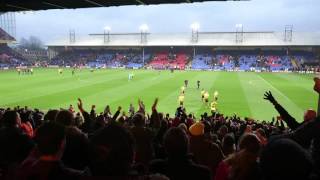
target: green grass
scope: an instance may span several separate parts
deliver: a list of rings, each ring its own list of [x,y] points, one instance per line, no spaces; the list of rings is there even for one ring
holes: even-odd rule
[[[312,91],[313,84],[312,75],[304,75],[292,73],[267,73],[221,72],[193,71],[175,71],[173,74],[168,71],[137,70],[99,70],[92,72],[86,69],[77,72],[73,77],[70,69],[65,69],[62,75],[58,74],[57,69],[34,69],[34,75],[19,75],[14,71],[0,71],[0,107],[12,107],[17,105],[38,108],[45,110],[56,108],[67,108],[71,103],[76,107],[77,97],[82,98],[88,111],[92,104],[96,105],[98,111],[102,111],[108,103],[114,111],[120,104],[126,111],[131,101],[135,104],[137,109],[137,101],[140,97],[145,103],[147,110],[150,111],[154,98],[159,96],[159,111],[173,114],[178,104],[177,99],[182,85],[185,79],[189,79],[189,86],[186,91],[185,101],[185,105],[188,112],[193,112],[198,118],[201,113],[210,110],[201,102],[200,91],[196,87],[196,81],[201,80],[201,87],[210,91],[211,96],[216,89],[219,93],[218,109],[221,112],[228,115],[235,113],[243,117],[251,117],[262,120],[269,120],[277,114],[272,105],[262,99],[264,91],[271,90],[278,101],[298,120],[302,119],[304,110],[311,108],[316,109],[317,94]],[[132,81],[128,81],[128,74],[132,72],[136,75]]]

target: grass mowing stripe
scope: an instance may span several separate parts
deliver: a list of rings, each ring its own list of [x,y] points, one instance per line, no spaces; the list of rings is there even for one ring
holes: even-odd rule
[[[88,101],[94,102],[100,100],[96,98],[103,98],[107,99],[106,103],[111,104],[112,109],[116,109],[118,105],[127,107],[131,101],[135,105],[139,97],[144,100],[146,107],[150,105],[153,101],[156,96],[150,97],[145,98],[146,95],[150,94],[151,91],[154,90],[157,85],[160,85],[171,78],[171,75],[165,75],[163,74],[160,76],[152,70],[147,72],[152,72],[147,78],[143,75],[139,77],[141,80],[136,79],[136,78],[129,82],[125,81],[120,82],[122,85],[114,87],[93,95],[87,97]],[[98,109],[102,109],[107,104],[99,104]]]
[[[308,75],[292,73],[288,74],[279,74],[263,73],[259,74],[251,73],[220,72],[202,71],[177,71],[172,74],[168,71],[162,71],[159,75],[158,71],[140,70],[98,70],[92,73],[88,69],[77,72],[74,78],[71,74],[71,69],[65,69],[62,76],[58,76],[57,69],[35,69],[35,74],[32,76],[27,75],[19,76],[16,71],[0,71],[0,106],[27,105],[45,110],[51,108],[67,107],[70,104],[75,105],[77,97],[82,97],[87,109],[92,104],[96,104],[100,112],[106,104],[110,104],[114,110],[119,104],[126,110],[130,101],[136,105],[137,98],[140,97],[144,100],[148,112],[155,97],[160,97],[159,107],[158,108],[160,112],[169,112],[173,114],[178,104],[177,99],[184,80],[188,78],[190,87],[187,89],[185,103],[188,112],[195,112],[197,117],[202,113],[210,109],[204,106],[200,99],[200,92],[196,88],[196,80],[201,80],[201,86],[210,91],[211,101],[213,91],[218,89],[219,93],[218,107],[219,111],[225,114],[230,115],[235,112],[242,116],[257,117],[270,117],[266,120],[270,119],[274,114],[272,106],[261,99],[264,91],[271,89],[281,104],[299,120],[302,116],[302,109],[306,109],[309,107],[316,107],[316,95],[311,92],[313,75]],[[132,72],[137,75],[134,80],[129,83],[127,77]],[[252,79],[253,85],[247,84]]]
[[[80,83],[76,77],[75,77],[73,81],[68,83],[64,82],[63,79],[59,79],[59,83],[58,84],[54,84],[48,83],[48,85],[46,86],[42,86],[30,88],[25,88],[27,89],[23,91],[23,95],[18,91],[13,91],[17,93],[16,94],[12,94],[10,93],[4,98],[3,102],[5,102],[8,104],[12,103],[16,103],[20,101],[26,101],[30,99],[36,98],[53,95],[61,93],[66,91],[70,91],[74,90],[74,91],[80,88],[96,85],[98,85],[105,82],[105,80],[101,80],[97,81],[97,79],[92,79],[91,83]],[[115,80],[121,78],[120,76],[114,76],[114,78],[107,80],[110,81]]]
[[[260,79],[270,86],[273,90],[274,95],[278,102],[286,108],[289,113],[299,121],[302,121],[302,117],[303,115],[304,109],[301,105],[301,103],[299,103],[300,105],[297,104],[295,99],[300,97],[300,102],[308,93],[307,91],[301,88],[299,88],[293,83],[288,83],[288,81],[281,79],[275,75],[271,74],[263,73],[265,74],[259,74]],[[297,92],[303,92],[306,94],[297,94]],[[297,87],[298,91],[294,89]]]
[[[119,73],[115,73],[107,79],[103,77],[98,78],[100,79],[90,78],[93,80],[89,83],[79,83],[79,81],[75,79],[71,84],[66,84],[62,82],[56,85],[52,85],[48,87],[44,86],[42,87],[38,87],[34,89],[29,89],[25,91],[21,98],[11,97],[19,101],[9,103],[5,105],[13,106],[18,104],[22,104],[27,105],[35,103],[40,105],[44,104],[45,107],[57,105],[66,102],[73,100],[72,98],[75,98],[75,94],[77,98],[78,97],[89,95],[92,93],[96,93],[104,90],[108,87],[113,88],[113,86],[120,86],[116,83],[127,79],[127,72],[123,71],[125,72]],[[144,74],[147,73],[146,71],[140,73]],[[50,101],[46,101],[46,99],[50,99]],[[39,93],[32,93],[37,92]]]
[[[258,74],[249,72],[244,73],[242,72],[243,73],[238,73],[239,79],[249,107],[251,111],[252,117],[258,120],[262,120],[271,121],[272,117],[274,117],[278,115],[272,104],[263,99],[263,96],[264,92],[270,89],[270,85],[265,82],[265,81],[261,80]]]
[[[99,105],[100,104],[104,104],[104,106],[107,101],[109,101],[110,97],[115,97],[115,93],[119,93],[121,89],[127,90],[128,88],[127,87],[123,87],[123,84],[128,84],[128,80],[127,73],[127,72],[119,74],[117,74],[116,78],[111,80],[109,79],[107,80],[102,77],[101,83],[86,86],[75,89],[68,91],[64,91],[57,95],[61,96],[66,97],[64,101],[57,102],[55,105],[57,107],[66,107],[70,104],[71,104],[75,105],[78,97],[82,98],[88,102],[92,99],[93,99],[90,103]],[[109,96],[103,96],[103,93],[110,90],[115,90],[114,93]],[[146,71],[137,72],[143,76],[149,76],[150,72]],[[141,79],[136,79],[138,83],[139,82],[143,83],[147,78],[139,78]],[[98,110],[102,110],[104,107],[101,106]],[[89,108],[89,104],[87,104],[87,108]]]
[[[313,86],[314,85],[310,82],[313,82],[313,78],[310,76],[306,78],[299,75],[295,73],[276,73],[275,75],[279,77],[280,78],[284,79],[291,82],[292,83],[310,92],[314,93]]]
[[[317,93],[311,91],[309,91],[313,89],[313,80],[309,79],[310,80],[306,79],[305,83],[305,87],[301,87],[301,85],[296,81],[290,81],[275,75],[270,75],[272,76],[269,81],[272,84],[290,99],[298,106],[303,110],[305,110],[309,108],[316,108],[317,100]],[[266,76],[265,79],[270,77]]]
[[[232,115],[235,113],[243,117],[251,117],[250,109],[247,102],[246,103],[246,98],[242,89],[241,86],[238,76],[236,72],[220,72],[219,76],[216,80],[215,82],[215,86],[219,92],[219,96],[218,105],[217,107],[219,111],[223,113],[228,115]]]

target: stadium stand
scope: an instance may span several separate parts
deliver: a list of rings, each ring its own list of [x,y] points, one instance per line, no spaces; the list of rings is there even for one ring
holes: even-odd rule
[[[208,52],[208,47],[198,48],[199,52],[193,58],[188,48],[181,48],[176,51],[164,51],[155,47],[147,49],[143,57],[141,49],[104,49],[76,48],[59,51],[58,55],[48,61],[48,65],[68,66],[72,67],[76,65],[82,66],[86,66],[94,68],[132,68],[137,69],[141,68],[166,69],[178,69],[183,70],[187,68],[197,70],[209,70],[232,71],[297,71],[314,69],[318,69],[317,57],[315,53],[309,51],[297,50],[292,50],[289,55],[283,50],[220,50]],[[0,59],[1,67],[16,67],[20,65],[26,65],[30,64],[19,52],[10,48],[5,44],[1,44],[0,55]],[[38,56],[32,56],[33,58],[38,59]],[[43,64],[41,61],[37,64]]]
[[[177,53],[177,54],[165,52],[160,52],[162,53],[156,53],[148,65],[155,69],[167,69],[171,68],[184,70],[189,60],[189,58],[187,54],[183,53]]]
[[[195,69],[200,69],[205,70],[212,69],[212,63],[213,57],[209,55],[198,55],[194,57],[192,63],[192,68]]]
[[[23,59],[23,56],[9,47],[8,46],[7,44],[15,41],[15,39],[10,35],[2,29],[0,27],[0,68],[16,67],[22,65],[28,64],[28,63],[24,57]]]
[[[15,41],[15,39],[1,28],[0,29],[0,42],[3,41]]]

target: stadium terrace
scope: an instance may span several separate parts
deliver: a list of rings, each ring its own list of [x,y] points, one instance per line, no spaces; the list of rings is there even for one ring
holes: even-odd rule
[[[167,68],[182,69],[215,70],[258,71],[290,71],[299,69],[317,64],[320,41],[320,33],[294,32],[245,32],[241,31],[237,32],[204,32],[192,31],[192,33],[174,33],[160,34],[140,31],[140,33],[112,33],[108,30],[101,34],[97,33],[79,37],[75,35],[75,32],[71,32],[69,38],[58,39],[47,44],[50,58],[55,65],[61,64],[62,61],[70,66],[80,61],[92,67],[107,67],[140,68],[145,67],[159,69],[169,69]]]

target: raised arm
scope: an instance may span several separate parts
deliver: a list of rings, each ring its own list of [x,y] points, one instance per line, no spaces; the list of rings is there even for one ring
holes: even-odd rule
[[[141,114],[145,114],[145,106],[143,102],[143,100],[142,102],[139,98],[138,100],[139,108],[138,112],[143,113]]]
[[[118,106],[118,108],[116,112],[113,116],[112,118],[112,122],[115,122],[119,115],[121,111],[122,107],[120,106]]]
[[[285,121],[289,128],[292,128],[290,129],[294,130],[300,126],[300,124],[280,105],[273,96],[271,92],[272,91],[266,91],[264,95],[264,99],[267,100],[274,105],[275,108],[278,112],[283,120]]]
[[[315,81],[314,88],[314,89],[318,94],[320,94],[320,79],[316,77],[315,79],[314,77],[314,83]],[[319,95],[318,100],[318,104],[317,113],[319,117],[320,109],[320,95]]]
[[[89,122],[91,119],[89,113],[85,111],[83,107],[83,103],[81,99],[79,97],[78,100],[78,104],[77,102],[78,108],[83,116],[84,117],[84,121],[87,122]]]
[[[157,108],[156,110],[158,102],[158,98],[156,98],[152,106],[152,111],[157,111]]]

